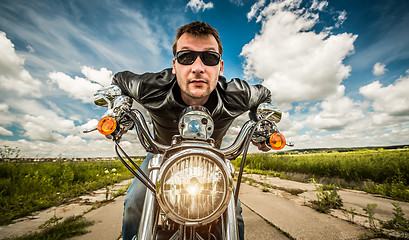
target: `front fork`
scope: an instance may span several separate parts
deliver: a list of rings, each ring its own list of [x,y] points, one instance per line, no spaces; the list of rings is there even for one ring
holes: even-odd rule
[[[158,223],[159,211],[159,207],[157,203],[153,192],[147,189],[144,202],[142,214],[141,216],[137,240],[147,240],[156,239],[156,232]],[[149,177],[153,183],[156,183],[159,172],[160,166],[162,162],[163,158],[163,154],[155,154],[151,160],[150,160],[148,169]]]
[[[233,240],[237,240],[239,238],[238,236],[239,234],[237,220],[237,215],[234,194],[233,194],[230,200],[228,207],[226,211],[226,216],[222,223],[223,235],[223,239]]]

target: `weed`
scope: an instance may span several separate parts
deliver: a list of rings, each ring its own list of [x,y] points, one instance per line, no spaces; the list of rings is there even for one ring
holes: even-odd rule
[[[314,181],[314,177],[330,179],[335,178],[344,182],[348,183],[347,187],[366,191],[372,193],[380,194],[391,197],[392,199],[401,200],[409,202],[409,160],[409,151],[407,148],[398,150],[385,150],[381,149],[375,150],[364,150],[344,152],[320,153],[296,154],[273,154],[269,153],[253,154],[248,155],[245,168],[246,172],[250,173],[269,174],[276,177],[287,178],[279,172],[306,174],[314,176],[311,180]],[[365,181],[368,185],[364,186]]]
[[[268,184],[266,183],[267,175],[264,176],[263,185],[262,184],[263,188],[262,186],[262,192],[269,192]]]
[[[53,222],[57,219],[53,219],[52,222],[53,226],[51,226],[40,232],[32,234],[25,235],[21,237],[5,239],[6,240],[52,240],[67,239],[75,236],[82,235],[88,232],[85,228],[93,224],[93,222],[85,220],[81,215],[76,217],[70,217],[66,219],[61,223],[57,223]]]
[[[346,210],[344,210],[342,211],[344,215],[345,215],[349,222],[350,222],[354,223],[354,219],[356,214],[356,209],[355,209],[351,207],[348,211],[348,209]]]
[[[317,189],[318,193],[316,194],[317,198],[317,200],[312,201],[313,207],[315,209],[320,212],[325,213],[329,213],[331,208],[332,209],[338,209],[342,207],[343,203],[342,199],[338,193],[336,187],[331,190],[324,190],[327,188],[321,187],[317,187]]]
[[[405,215],[402,209],[398,203],[393,202],[392,205],[394,206],[393,213],[394,216],[392,220],[386,221],[382,221],[380,222],[382,226],[383,227],[387,229],[395,230],[402,234],[405,239],[409,236],[409,219],[407,219],[403,216]]]
[[[118,196],[125,194],[130,185],[130,183],[128,187],[121,188],[117,190],[117,191],[113,193],[112,198],[116,198]]]
[[[108,186],[105,186],[105,200],[109,200],[109,197],[110,191]]]
[[[264,186],[262,188],[262,192],[269,192],[270,191],[268,187]]]
[[[369,224],[369,227],[373,230],[377,230],[377,227],[375,223],[374,210],[377,206],[377,204],[375,203],[368,203],[365,209],[364,207],[363,209],[366,213],[368,216],[368,220],[364,220]]]
[[[312,184],[317,185],[317,182],[314,175],[309,179],[308,180],[309,183],[314,183]]]
[[[332,184],[327,184],[329,185],[323,185],[320,187],[319,188],[324,191],[327,191],[336,190],[336,186]]]
[[[14,219],[22,217],[39,210],[64,203],[75,197],[85,194],[89,192],[121,181],[132,177],[132,175],[120,161],[69,162],[58,161],[60,162],[0,162],[0,225],[10,224]],[[112,170],[105,173],[108,168]]]
[[[42,229],[46,229],[50,227],[56,226],[59,222],[59,221],[63,219],[63,217],[56,217],[54,214],[54,216],[45,222],[44,224],[40,225],[41,230]]]

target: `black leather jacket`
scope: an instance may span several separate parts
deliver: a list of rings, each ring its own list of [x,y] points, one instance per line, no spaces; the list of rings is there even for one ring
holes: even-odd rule
[[[140,75],[128,71],[116,73],[113,79],[113,83],[121,88],[123,94],[131,97],[143,106],[150,114],[153,123],[155,140],[162,144],[170,145],[173,136],[179,134],[178,127],[178,123],[181,112],[188,106],[182,100],[179,87],[176,80],[176,75],[172,74],[172,69],[166,69],[158,73],[147,73]],[[268,89],[260,85],[250,85],[245,81],[238,79],[233,79],[228,83],[224,77],[219,77],[218,83],[215,89],[204,106],[210,111],[215,125],[212,137],[216,142],[216,146],[220,147],[223,137],[236,117],[249,110],[254,112],[259,104],[265,102],[270,102],[271,93]]]

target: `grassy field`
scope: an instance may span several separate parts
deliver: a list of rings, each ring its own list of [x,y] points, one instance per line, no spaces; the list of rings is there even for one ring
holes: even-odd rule
[[[15,219],[30,214],[31,212],[39,210],[64,203],[75,197],[79,196],[91,191],[131,178],[133,175],[124,167],[120,161],[111,161],[100,161],[78,162],[71,161],[65,162],[0,162],[0,225],[8,224]]]
[[[379,150],[365,150],[342,152],[291,153],[279,153],[249,154],[246,163],[246,171],[261,171],[266,174],[295,178],[294,175],[303,175],[305,181],[312,178],[324,184],[330,184],[362,190],[372,193],[381,194],[398,200],[409,201],[409,149],[391,150],[377,149]],[[15,219],[29,214],[35,211],[66,202],[75,197],[103,187],[132,177],[131,173],[118,161],[112,161],[61,162],[0,162],[0,225],[8,224]],[[240,158],[234,162],[237,167],[241,160]]]
[[[289,153],[280,155],[271,153],[255,154],[249,154],[246,161],[246,167],[249,171],[260,170],[274,174],[278,172],[288,176],[295,175],[294,173],[306,175],[308,178],[321,179],[326,180],[325,184],[334,184],[346,187],[362,190],[372,193],[381,194],[399,200],[409,201],[409,149],[387,150],[379,149],[377,150],[363,150],[344,152],[324,152],[299,154]],[[237,167],[240,161],[235,161]]]

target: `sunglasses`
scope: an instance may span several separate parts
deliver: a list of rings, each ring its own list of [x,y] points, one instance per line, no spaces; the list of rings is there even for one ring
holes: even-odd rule
[[[214,66],[218,64],[220,62],[221,56],[219,53],[212,51],[200,51],[184,50],[176,53],[175,57],[176,57],[177,62],[183,65],[190,65],[194,63],[197,58],[199,55],[201,60],[205,65],[210,66]]]

